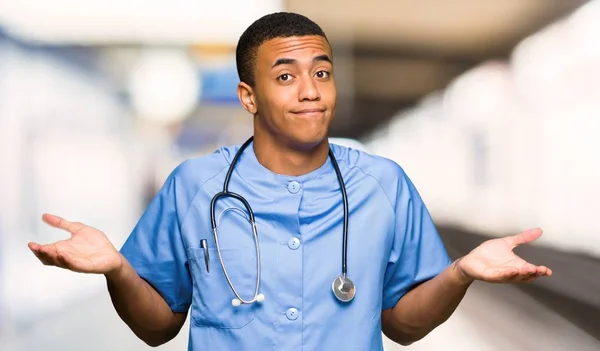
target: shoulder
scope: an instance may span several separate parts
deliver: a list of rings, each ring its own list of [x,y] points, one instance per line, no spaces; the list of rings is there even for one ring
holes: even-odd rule
[[[367,151],[351,147],[335,144],[331,144],[335,155],[338,162],[344,164],[350,169],[356,169],[367,177],[371,177],[378,181],[384,188],[392,187],[395,188],[398,184],[403,182],[406,177],[404,170],[398,163],[390,159],[377,155],[372,154]]]
[[[351,147],[342,146],[335,144],[331,144],[341,169],[343,163],[347,167],[347,171],[353,180],[358,182],[358,184],[364,184],[370,182],[375,185],[385,196],[393,210],[400,200],[407,197],[400,194],[410,195],[411,191],[410,186],[410,181],[403,168],[396,162],[387,158],[369,153],[368,151],[355,149]]]

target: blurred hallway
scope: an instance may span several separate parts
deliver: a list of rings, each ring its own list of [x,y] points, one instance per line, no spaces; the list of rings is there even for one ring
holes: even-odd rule
[[[452,259],[465,254],[485,240],[539,225],[545,234],[537,243],[514,250],[525,259],[552,268],[555,276],[530,285],[508,286],[474,284],[453,317],[423,340],[405,348],[386,342],[386,350],[535,351],[600,351],[600,209],[600,165],[598,159],[600,124],[600,0],[425,1],[377,0],[362,2],[299,0],[225,0],[217,2],[145,2],[141,0],[89,2],[81,6],[73,0],[0,1],[0,351],[60,350],[73,351],[138,351],[151,349],[136,338],[120,320],[111,305],[103,277],[80,275],[41,265],[26,247],[28,241],[49,242],[64,238],[64,233],[48,227],[38,219],[42,212],[53,212],[103,229],[116,246],[121,246],[147,204],[173,168],[183,160],[212,152],[218,146],[239,143],[252,133],[252,118],[240,108],[236,90],[235,44],[246,25],[267,12],[286,10],[307,14],[324,27],[335,51],[338,104],[330,135],[361,143],[369,152],[393,159],[406,170],[427,204]],[[175,340],[157,350],[187,350],[188,323]]]
[[[585,333],[564,318],[548,309],[543,305],[514,286],[480,284],[476,283],[469,291],[454,316],[424,339],[407,348],[397,348],[397,350],[407,349],[420,351],[431,350],[480,351],[498,351],[502,350],[519,351],[565,351],[570,350],[587,351],[600,350],[600,341]],[[394,347],[386,350],[396,350]]]

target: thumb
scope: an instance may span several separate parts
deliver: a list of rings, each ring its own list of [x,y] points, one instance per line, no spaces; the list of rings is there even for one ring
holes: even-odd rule
[[[503,239],[514,248],[515,247],[534,241],[541,237],[543,233],[540,228],[533,228],[512,236],[508,236]]]
[[[77,233],[81,229],[85,227],[84,223],[76,222],[71,222],[61,217],[52,214],[44,213],[42,216],[42,220],[49,225],[53,227],[65,230],[73,234]]]

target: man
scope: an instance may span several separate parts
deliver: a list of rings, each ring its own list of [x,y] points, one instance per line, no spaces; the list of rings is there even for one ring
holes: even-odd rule
[[[237,89],[240,103],[254,118],[254,138],[235,163],[233,159],[240,147],[223,147],[211,155],[186,161],[173,171],[138,223],[119,254],[101,231],[46,214],[42,218],[50,225],[68,230],[72,238],[43,246],[31,242],[29,247],[43,263],[81,272],[104,274],[115,309],[135,334],[149,345],[161,345],[177,335],[191,310],[190,350],[382,350],[381,330],[393,340],[405,346],[424,337],[451,315],[474,280],[512,283],[533,281],[536,277],[552,275],[547,267],[531,265],[513,254],[513,247],[537,239],[542,231],[535,229],[514,236],[491,240],[451,264],[429,214],[412,182],[393,161],[329,143],[327,136],[336,106],[332,48],[320,27],[308,19],[293,13],[274,13],[257,20],[241,35],[236,54],[240,82]],[[224,186],[248,200],[255,218],[260,250],[260,268],[248,208],[233,197],[220,198],[211,211],[212,197],[224,190]],[[348,238],[344,241],[344,191],[348,198]],[[356,289],[345,278],[332,285],[332,280],[343,272],[342,261]],[[335,298],[336,289],[350,299],[352,291],[357,294],[348,303]],[[340,170],[345,192],[337,179],[336,166]],[[213,236],[212,219],[219,229]]]

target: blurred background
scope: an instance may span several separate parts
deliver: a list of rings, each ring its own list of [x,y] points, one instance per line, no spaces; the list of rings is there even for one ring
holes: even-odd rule
[[[44,243],[65,238],[65,233],[46,227],[39,218],[46,211],[102,228],[119,248],[159,186],[176,165],[187,158],[203,155],[222,145],[241,143],[252,133],[251,117],[240,108],[236,95],[235,44],[245,28],[262,15],[277,11],[297,11],[320,23],[334,47],[339,102],[331,136],[341,143],[360,144],[369,151],[396,160],[414,181],[429,208],[451,255],[456,258],[490,237],[513,234],[531,227],[542,227],[546,235],[536,243],[516,250],[527,260],[553,268],[554,277],[523,286],[474,285],[452,319],[407,350],[600,350],[600,157],[600,1],[565,0],[396,0],[342,1],[292,0],[148,1],[0,0],[0,350],[147,350],[114,313],[102,277],[76,274],[42,266],[26,247],[30,240]],[[184,350],[187,346],[187,324],[178,337],[160,350]],[[387,351],[401,349],[387,342]]]

